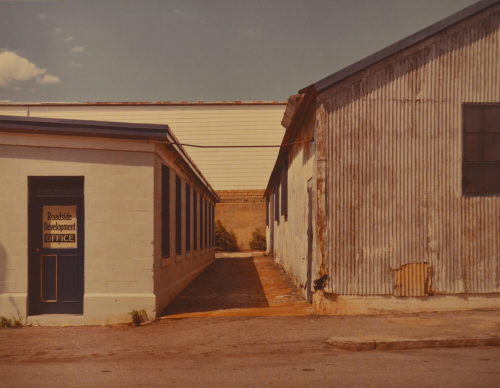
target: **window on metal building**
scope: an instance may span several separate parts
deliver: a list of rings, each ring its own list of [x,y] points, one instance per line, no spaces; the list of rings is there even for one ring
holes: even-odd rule
[[[198,236],[198,229],[197,231],[198,225],[198,197],[197,193],[194,189],[193,192],[193,249],[196,251],[198,248],[198,240],[197,242]]]
[[[181,179],[176,175],[175,181],[176,185],[175,192],[176,196],[175,200],[176,220],[176,254],[178,255],[182,254],[182,208],[181,203],[182,205],[181,196]]]
[[[279,223],[280,212],[279,209],[279,186],[276,186],[274,190],[274,219]]]
[[[190,187],[187,183],[185,186],[185,238],[186,252],[190,251],[191,247],[190,248],[191,238],[190,240],[191,234],[191,192]]]
[[[500,194],[500,104],[466,104],[463,108],[463,162],[462,171],[463,182],[462,186],[464,194],[476,195],[485,194]]]
[[[166,165],[162,165],[161,174],[161,233],[162,255],[164,257],[170,256],[170,176],[169,169]]]
[[[285,219],[286,220],[288,216],[288,164],[285,164],[285,165],[282,171],[281,180],[281,215],[283,215]]]

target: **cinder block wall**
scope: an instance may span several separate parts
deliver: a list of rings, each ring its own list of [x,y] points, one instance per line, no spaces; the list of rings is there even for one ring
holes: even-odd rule
[[[153,206],[154,172],[153,153],[10,146],[2,145],[0,149],[0,215],[0,315],[8,317],[19,314],[25,318],[27,311],[28,273],[28,253],[27,249],[28,233],[28,176],[84,176],[85,213],[84,302],[84,314],[82,323],[128,320],[128,314],[131,310],[144,308],[151,317],[155,315],[155,296],[153,292]]]
[[[263,196],[264,190],[220,190],[216,192],[220,198],[220,203],[216,204],[215,213],[215,219],[220,221],[228,231],[234,231],[237,237],[238,243],[241,250],[246,250],[250,249],[249,242],[252,237],[252,232],[258,227],[264,235],[266,230],[265,209],[265,200]]]

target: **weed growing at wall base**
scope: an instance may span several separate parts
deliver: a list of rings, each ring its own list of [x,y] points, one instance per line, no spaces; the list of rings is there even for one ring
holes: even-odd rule
[[[237,238],[234,231],[228,231],[223,225],[220,220],[217,220],[215,230],[215,244],[216,250],[221,251],[232,252],[239,251],[238,243],[237,242]]]
[[[140,324],[148,321],[148,317],[146,311],[143,309],[139,310],[133,310],[128,314],[131,316],[132,324],[136,326],[139,326]]]
[[[23,327],[22,319],[20,315],[16,318],[12,317],[13,318],[7,318],[3,316],[0,316],[0,328],[18,328]]]
[[[262,229],[257,228],[252,233],[252,238],[249,242],[249,245],[252,250],[266,251],[266,237],[262,231],[260,230]]]

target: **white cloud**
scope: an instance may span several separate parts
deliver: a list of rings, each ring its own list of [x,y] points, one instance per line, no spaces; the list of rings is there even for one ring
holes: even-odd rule
[[[65,38],[65,42],[70,42],[74,40],[75,39],[74,36],[69,36]]]
[[[59,27],[55,27],[53,31],[55,33],[53,34],[58,34],[62,32],[62,29]]]
[[[85,48],[81,46],[75,46],[70,49],[70,52],[75,53],[81,53],[85,51]]]
[[[173,10],[174,14],[177,15],[183,15],[186,13],[182,10],[177,8]]]
[[[45,20],[47,18],[47,14],[43,13],[39,13],[41,14],[38,14],[38,18],[42,20]]]
[[[66,66],[74,68],[78,68],[82,67],[82,64],[77,62],[71,62]]]
[[[46,74],[42,77],[36,80],[36,83],[41,85],[45,85],[58,83],[60,82],[60,78],[56,76],[50,74]]]
[[[58,77],[48,73],[47,69],[41,68],[36,65],[25,58],[11,51],[0,52],[0,87],[5,87],[10,85],[17,81],[34,81],[39,84],[46,85],[61,82]]]

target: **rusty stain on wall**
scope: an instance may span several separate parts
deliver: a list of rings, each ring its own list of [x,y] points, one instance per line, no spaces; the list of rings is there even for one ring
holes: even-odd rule
[[[500,58],[498,51],[500,36],[500,5],[486,12],[475,15],[439,34],[367,68],[319,94],[317,121],[326,120],[324,127],[327,156],[327,266],[330,279],[324,291],[341,295],[405,295],[409,293],[425,294],[419,273],[407,259],[416,258],[432,267],[432,286],[436,294],[485,293],[500,292],[500,195],[471,196],[462,194],[462,110],[465,103],[498,103],[500,99]],[[404,268],[401,272],[411,284],[394,290],[394,268]],[[383,253],[383,246],[392,248]]]
[[[431,287],[432,271],[432,267],[427,263],[409,263],[402,266],[394,271],[394,285],[393,296],[425,296],[432,295]]]

